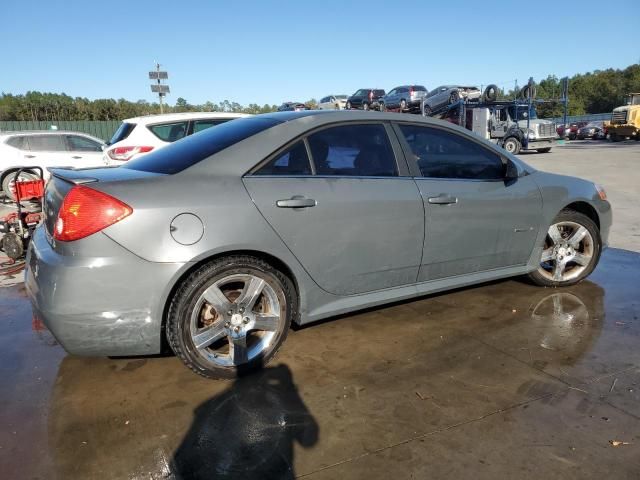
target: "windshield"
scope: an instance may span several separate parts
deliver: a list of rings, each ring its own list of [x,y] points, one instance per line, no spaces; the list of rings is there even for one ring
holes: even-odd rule
[[[509,114],[512,119],[516,121],[516,111],[517,113],[517,120],[525,120],[528,118],[533,119],[537,119],[537,113],[535,107],[531,106],[530,111],[530,115],[527,114],[527,105],[518,105],[517,107],[513,105],[508,107]]]
[[[177,173],[234,144],[271,127],[281,122],[272,118],[256,116],[230,121],[216,127],[207,129],[177,141],[163,148],[128,162],[120,168],[125,168],[155,173],[170,174]]]
[[[340,99],[346,99],[349,97],[346,95],[336,95],[335,98]]]

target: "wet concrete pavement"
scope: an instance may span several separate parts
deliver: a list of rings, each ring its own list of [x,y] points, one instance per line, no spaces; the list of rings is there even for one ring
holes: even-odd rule
[[[260,373],[228,382],[204,380],[190,372],[174,357],[112,359],[69,357],[33,319],[21,285],[0,289],[0,469],[4,478],[115,479],[182,478],[445,478],[603,478],[639,478],[640,469],[640,253],[609,248],[590,280],[566,289],[542,289],[514,279],[450,292],[352,315],[293,331],[275,362]],[[609,441],[630,442],[614,448]]]

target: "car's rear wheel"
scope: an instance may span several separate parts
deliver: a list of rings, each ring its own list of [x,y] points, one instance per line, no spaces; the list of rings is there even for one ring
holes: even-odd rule
[[[8,199],[12,200],[16,200],[15,191],[15,184],[14,182],[16,170],[5,175],[2,179],[2,190],[5,194]],[[19,174],[18,181],[30,181],[35,180],[38,178],[36,174],[28,171],[24,171]]]
[[[588,276],[594,269],[598,262],[602,247],[599,229],[593,221],[584,214],[571,210],[564,210],[558,214],[549,228],[544,243],[539,268],[528,275],[534,283],[544,286],[565,286],[577,283]]]
[[[422,110],[422,115],[426,117],[431,116],[432,112],[432,108],[427,105],[425,105]]]
[[[403,112],[406,110],[407,106],[406,101],[405,99],[401,99],[400,104],[400,111]]]
[[[297,311],[297,298],[291,280],[267,263],[257,258],[248,256],[230,256],[210,262],[188,276],[177,290],[171,302],[167,319],[167,340],[178,357],[194,372],[209,378],[230,378],[265,365],[276,353],[286,338],[291,321]]]

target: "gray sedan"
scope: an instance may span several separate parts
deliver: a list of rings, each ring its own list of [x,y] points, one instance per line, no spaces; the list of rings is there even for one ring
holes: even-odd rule
[[[46,222],[36,230],[29,252],[25,283],[36,313],[69,352],[82,355],[143,355],[159,353],[165,338],[177,356],[195,372],[208,377],[228,377],[269,362],[285,339],[291,323],[304,324],[347,312],[471,284],[526,274],[538,285],[561,286],[577,283],[592,272],[608,239],[612,211],[603,190],[588,181],[536,171],[522,161],[461,128],[437,120],[374,112],[303,111],[268,114],[236,120],[191,136],[120,167],[83,170],[54,169],[45,197]]]

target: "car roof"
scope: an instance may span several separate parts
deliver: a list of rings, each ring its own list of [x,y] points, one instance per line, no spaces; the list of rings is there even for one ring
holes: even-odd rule
[[[103,143],[105,141],[88,133],[76,131],[58,130],[25,130],[19,131],[15,131],[0,131],[0,137],[16,136],[43,135],[71,135],[78,135],[91,138],[99,141]]]
[[[161,122],[166,122],[204,118],[213,119],[229,119],[240,118],[250,116],[250,114],[225,112],[182,112],[180,113],[158,114],[135,117],[124,119],[123,122],[130,123],[134,123],[146,125]]]

